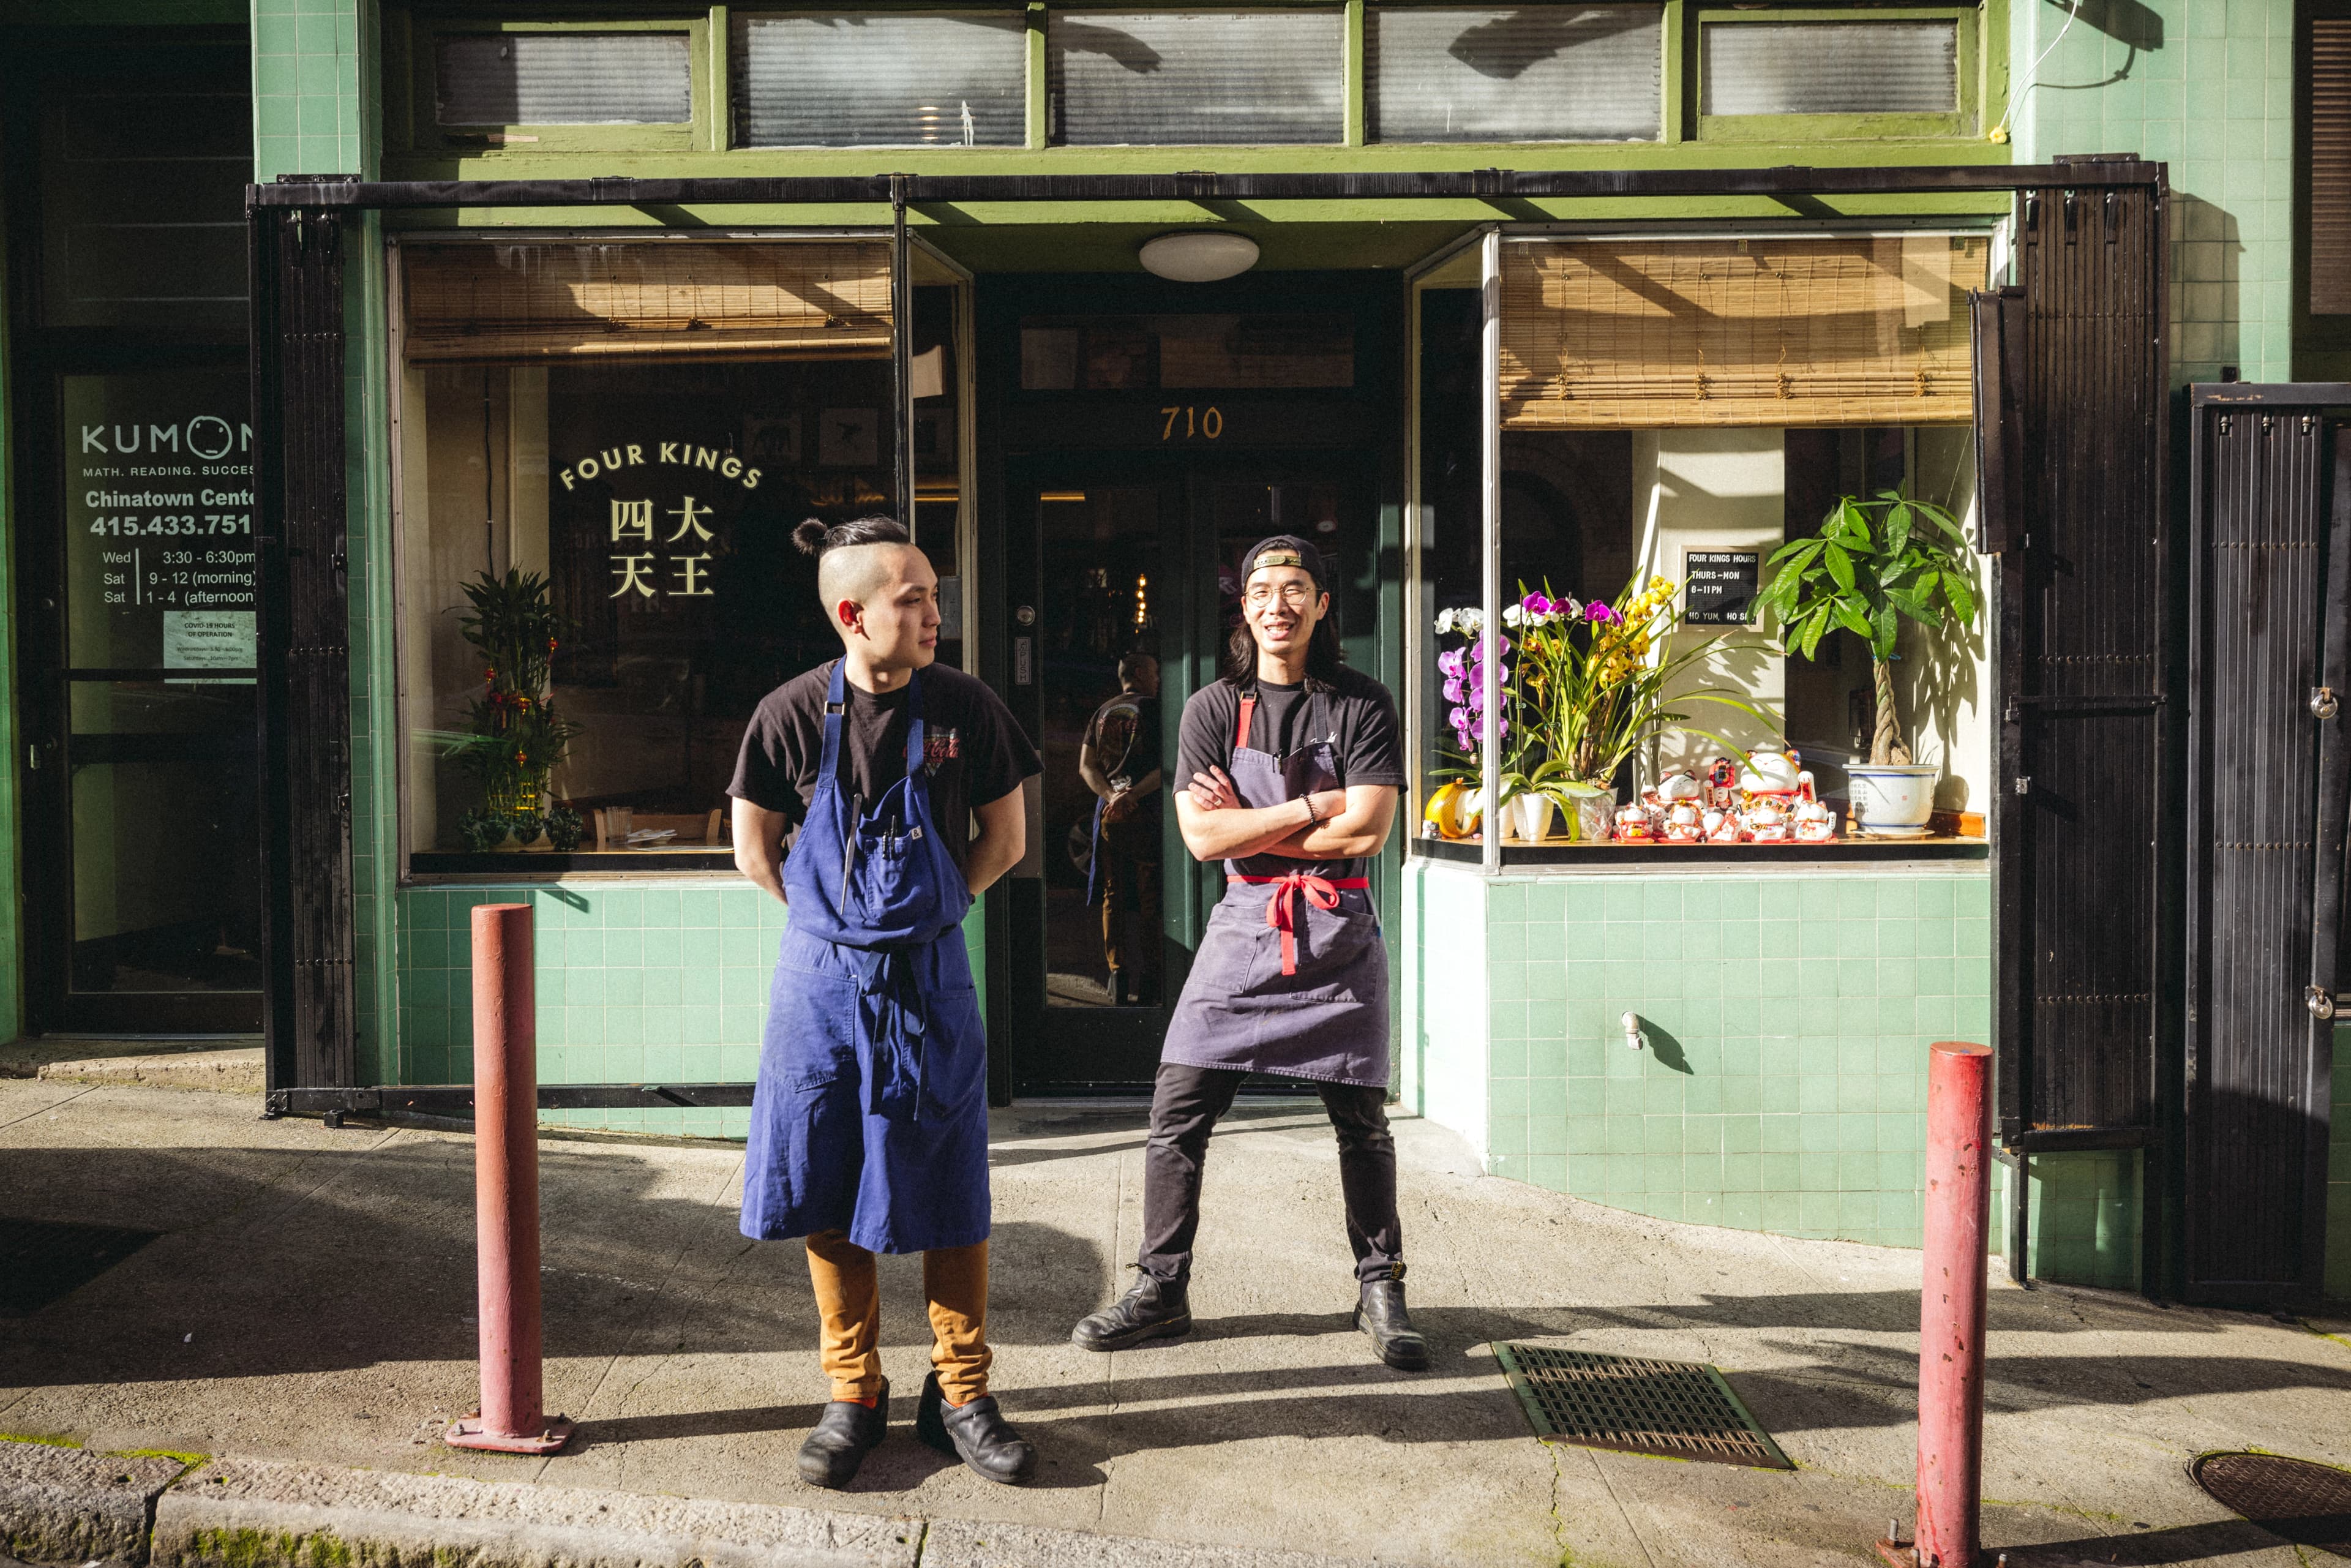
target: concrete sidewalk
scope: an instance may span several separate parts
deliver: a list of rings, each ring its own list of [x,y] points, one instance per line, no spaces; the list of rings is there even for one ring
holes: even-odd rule
[[[1045,1459],[1036,1486],[993,1488],[914,1442],[909,1424],[926,1342],[914,1260],[884,1261],[884,1345],[903,1417],[849,1494],[800,1487],[791,1459],[822,1398],[807,1273],[797,1245],[753,1245],[734,1230],[741,1155],[734,1146],[549,1140],[543,1150],[549,1405],[583,1422],[574,1451],[543,1461],[456,1452],[434,1436],[475,1398],[470,1139],[441,1134],[259,1122],[250,1097],[19,1079],[0,1083],[0,1213],[160,1229],[159,1239],[66,1299],[0,1328],[0,1433],[68,1438],[94,1450],[154,1450],[924,1520],[944,1552],[951,1521],[996,1521],[1118,1537],[1407,1564],[1860,1563],[1890,1516],[1908,1517],[1918,1275],[1917,1254],[1648,1221],[1477,1174],[1466,1148],[1428,1123],[1399,1122],[1413,1303],[1437,1354],[1427,1375],[1388,1372],[1346,1326],[1352,1290],[1332,1145],[1318,1109],[1245,1108],[1213,1145],[1191,1340],[1103,1357],[1070,1347],[1069,1325],[1117,1290],[1139,1221],[1140,1115],[1028,1106],[996,1115],[996,1389]],[[2298,1563],[2299,1553],[2211,1503],[2184,1473],[2196,1452],[2252,1447],[2351,1465],[2351,1343],[2265,1318],[1994,1287],[1984,1536],[2012,1562]],[[1497,1373],[1488,1343],[1518,1338],[1716,1364],[1800,1469],[1787,1474],[1539,1444]],[[993,1560],[1079,1561],[1038,1543]]]

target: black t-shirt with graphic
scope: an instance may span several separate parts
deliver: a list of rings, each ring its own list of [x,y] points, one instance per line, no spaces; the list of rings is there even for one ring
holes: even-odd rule
[[[1302,684],[1288,685],[1259,682],[1249,747],[1280,758],[1313,743],[1330,739],[1343,786],[1405,786],[1396,706],[1387,687],[1370,676],[1343,667],[1332,690],[1311,701]],[[1213,766],[1227,768],[1234,747],[1241,695],[1238,687],[1219,678],[1195,694],[1186,703],[1179,725],[1177,768],[1168,787],[1187,788],[1193,776]],[[1265,854],[1243,862],[1250,874],[1269,874],[1298,868],[1323,877],[1362,874],[1361,862],[1305,862]],[[1319,710],[1328,717],[1321,726],[1310,725],[1307,715]]]
[[[933,814],[960,870],[967,865],[972,810],[998,800],[1042,769],[1039,757],[999,698],[981,680],[935,663],[922,672],[926,762]],[[785,816],[796,832],[815,790],[821,761],[825,705],[835,660],[788,681],[759,702],[746,732],[729,794]],[[907,688],[879,695],[845,682],[840,787],[872,802],[903,778],[908,729]]]

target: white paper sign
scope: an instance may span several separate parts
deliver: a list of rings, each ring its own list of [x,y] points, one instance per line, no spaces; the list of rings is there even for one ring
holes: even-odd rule
[[[162,664],[172,669],[252,669],[256,665],[256,615],[252,611],[164,611],[162,617]],[[218,678],[167,676],[167,684],[252,684],[253,676]]]

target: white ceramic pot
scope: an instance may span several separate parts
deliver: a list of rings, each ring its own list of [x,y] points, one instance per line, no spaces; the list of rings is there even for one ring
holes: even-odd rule
[[[1860,831],[1913,838],[1926,831],[1932,810],[1935,785],[1941,770],[1938,765],[1877,765],[1855,762],[1846,768],[1851,805]]]
[[[1520,841],[1531,843],[1541,842],[1549,834],[1555,805],[1548,796],[1529,790],[1514,796],[1509,803],[1508,813],[1511,830]]]
[[[1576,841],[1607,841],[1612,836],[1616,802],[1613,792],[1601,791],[1584,792],[1569,793],[1564,824],[1568,839]]]

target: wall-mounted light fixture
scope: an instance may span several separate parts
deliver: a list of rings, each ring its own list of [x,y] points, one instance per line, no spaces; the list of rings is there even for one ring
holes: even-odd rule
[[[1158,277],[1176,281],[1202,283],[1227,279],[1248,270],[1259,261],[1260,251],[1257,242],[1244,235],[1210,229],[1169,233],[1154,237],[1141,247],[1140,261],[1146,270]]]

